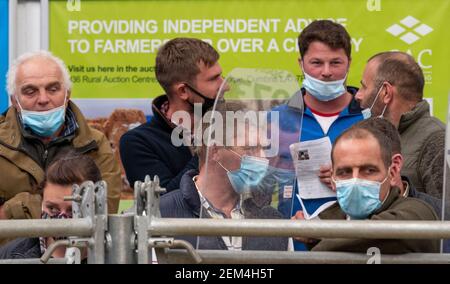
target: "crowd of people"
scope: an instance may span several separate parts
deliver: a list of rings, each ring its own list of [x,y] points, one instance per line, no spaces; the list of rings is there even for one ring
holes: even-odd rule
[[[87,180],[95,181],[104,180],[107,185],[108,213],[117,213],[122,185],[121,165],[131,186],[148,175],[159,177],[160,183],[167,191],[161,198],[160,208],[162,217],[183,218],[240,219],[275,219],[288,218],[295,222],[306,219],[379,220],[439,220],[442,216],[444,150],[445,146],[445,124],[430,115],[430,106],[423,98],[425,81],[422,70],[412,56],[398,51],[381,52],[368,59],[359,88],[346,85],[352,59],[350,36],[343,26],[328,20],[317,20],[308,25],[298,37],[299,55],[298,63],[304,77],[297,92],[284,102],[265,110],[279,113],[280,144],[275,156],[269,158],[253,124],[244,121],[240,132],[233,132],[227,145],[212,140],[195,147],[174,144],[174,134],[180,123],[177,113],[185,112],[193,123],[182,134],[197,132],[194,121],[207,115],[208,111],[226,104],[228,86],[222,75],[218,52],[209,43],[193,38],[175,38],[164,44],[156,54],[155,75],[165,93],[152,100],[152,119],[126,132],[120,139],[120,165],[115,157],[108,139],[103,133],[88,125],[81,111],[71,99],[72,85],[69,73],[63,61],[46,51],[27,53],[16,59],[7,73],[7,89],[12,104],[0,117],[0,219],[72,218],[71,203],[64,200],[64,196],[71,195],[71,186]],[[312,239],[299,236],[285,237],[245,237],[225,236],[209,237],[181,236],[199,249],[248,250],[298,250],[366,252],[369,247],[378,247],[382,253],[439,252],[439,240],[393,239]],[[323,162],[314,177],[321,188],[307,187],[296,166],[315,160],[314,152],[301,151],[297,161],[291,150],[294,144],[311,145],[319,141],[329,143],[332,147],[325,154],[331,162]],[[40,257],[55,239],[48,238],[0,240],[0,258],[23,258]],[[200,124],[201,132],[211,126],[207,119]],[[65,252],[56,250],[53,256],[61,257]],[[237,143],[238,137],[245,137],[245,143]],[[182,139],[195,139],[195,135],[187,135]],[[194,111],[199,103],[201,111]]]

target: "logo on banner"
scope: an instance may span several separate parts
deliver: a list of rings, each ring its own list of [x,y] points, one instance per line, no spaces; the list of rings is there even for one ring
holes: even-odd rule
[[[433,31],[433,28],[427,25],[422,23],[417,19],[411,16],[408,16],[400,21],[400,24],[394,24],[385,30],[396,37],[400,37],[400,40],[410,45],[412,44]]]
[[[74,12],[74,11],[78,12],[81,11],[81,0],[67,0],[66,7],[69,12]]]

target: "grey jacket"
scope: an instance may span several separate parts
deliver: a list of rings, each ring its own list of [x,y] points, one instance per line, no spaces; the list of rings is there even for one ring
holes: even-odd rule
[[[440,199],[442,198],[443,178],[444,153],[445,149],[445,125],[438,119],[430,116],[429,105],[424,99],[416,105],[411,111],[404,113],[401,117],[398,130],[400,134],[401,140],[402,154],[404,158],[404,163],[401,174],[409,177],[412,183],[419,192],[424,192],[432,196]]]

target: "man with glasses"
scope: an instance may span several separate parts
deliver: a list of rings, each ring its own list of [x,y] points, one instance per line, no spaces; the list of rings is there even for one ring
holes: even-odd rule
[[[274,189],[271,180],[268,160],[261,144],[257,126],[239,119],[227,124],[226,112],[215,112],[214,117],[221,117],[222,125],[204,123],[203,130],[207,132],[210,126],[214,128],[214,134],[223,129],[222,134],[227,133],[227,143],[213,139],[195,148],[199,159],[199,169],[188,170],[182,177],[179,188],[162,196],[160,204],[161,216],[168,218],[196,218],[219,219],[280,219],[284,217],[274,206],[275,202],[272,198]],[[227,250],[276,250],[284,251],[288,249],[288,237],[277,237],[203,236],[179,236],[200,249]],[[243,137],[244,144],[238,141]],[[233,128],[235,122],[237,130]]]

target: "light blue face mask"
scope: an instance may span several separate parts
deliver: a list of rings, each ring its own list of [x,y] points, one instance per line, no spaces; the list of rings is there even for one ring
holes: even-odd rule
[[[371,106],[370,107],[363,110],[362,109],[362,114],[364,119],[368,119],[372,117],[372,109],[376,102],[379,95],[380,94],[383,87],[383,84],[379,89]],[[381,118],[383,118],[385,111],[387,107],[387,105],[386,104],[382,112],[378,117]]]
[[[246,192],[250,192],[259,188],[261,182],[266,175],[268,168],[269,163],[268,159],[246,155],[242,156],[235,152],[230,150],[241,158],[240,168],[234,171],[230,171],[227,169],[219,162],[218,163],[223,169],[227,171],[227,175],[233,188],[238,194],[242,194]]]
[[[387,175],[383,182],[379,182],[355,178],[344,180],[333,180],[336,185],[337,196],[338,202],[342,210],[353,219],[364,219],[366,218],[380,208],[382,204],[379,197],[381,186],[387,179]]]
[[[273,191],[279,189],[277,190],[281,190],[284,186],[289,185],[293,185],[294,183],[295,177],[295,173],[293,169],[284,169],[276,167],[270,166],[269,164],[268,169],[266,175],[261,182],[261,186],[260,187],[267,190],[269,189]]]
[[[20,108],[21,112],[20,112],[23,125],[30,128],[33,132],[42,137],[50,137],[61,127],[64,122],[65,118],[65,112],[66,108],[65,104],[66,100],[66,96],[65,94],[64,102],[62,106],[46,111],[40,111],[42,112],[34,111],[24,110],[21,106],[17,97],[16,100]]]
[[[343,79],[334,81],[322,81],[315,78],[309,75],[303,70],[304,78],[302,85],[306,90],[310,94],[318,100],[321,101],[329,101],[337,98],[346,93],[346,89],[344,85],[347,75]]]

